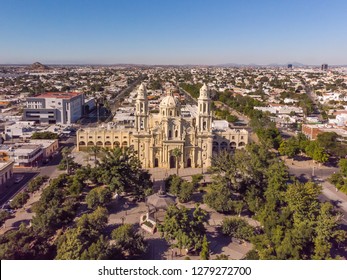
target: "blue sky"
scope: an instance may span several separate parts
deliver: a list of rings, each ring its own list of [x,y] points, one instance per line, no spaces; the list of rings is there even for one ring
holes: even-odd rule
[[[181,64],[255,63],[260,64],[298,62],[309,64],[347,64],[347,1],[343,0],[237,0],[111,0],[69,0],[0,0],[0,63],[31,63],[37,61],[44,63],[110,63]]]

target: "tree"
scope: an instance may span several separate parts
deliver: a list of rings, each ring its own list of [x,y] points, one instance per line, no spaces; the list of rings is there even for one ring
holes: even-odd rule
[[[93,189],[87,194],[86,199],[87,204],[89,209],[95,209],[100,206],[104,206],[111,201],[112,197],[112,193],[110,189],[106,187],[98,187]]]
[[[150,179],[150,175],[148,171],[142,169],[141,163],[133,149],[129,148],[122,149],[118,148],[111,150],[103,150],[102,156],[99,164],[91,172],[96,182],[100,184],[107,185],[110,187],[111,191],[132,193],[134,195],[139,199],[144,198],[145,194],[151,191],[152,187],[152,182]]]
[[[33,217],[32,224],[33,228],[36,233],[46,237],[51,235],[59,228],[71,222],[75,216],[77,203],[76,198],[70,196],[66,196],[67,192],[67,185],[70,177],[64,174],[56,178],[51,181],[49,185],[44,189],[42,193],[39,201],[34,205],[33,210],[35,212],[35,216]]]
[[[111,235],[113,240],[115,241],[115,247],[122,252],[126,257],[131,258],[135,256],[138,256],[146,252],[147,248],[147,244],[144,240],[144,238],[141,234],[137,232],[134,226],[129,224],[124,224],[113,230]]]
[[[88,152],[94,156],[94,163],[97,164],[97,155],[100,153],[101,149],[99,146],[93,146],[89,148],[88,147]]]
[[[78,165],[73,161],[73,157],[71,155],[71,149],[67,148],[69,147],[64,147],[62,150],[62,159],[58,167],[61,170],[66,170],[68,175],[69,173],[70,175],[70,171],[72,168],[76,168]]]
[[[278,150],[279,151],[281,155],[285,155],[291,158],[292,158],[300,152],[300,149],[298,144],[295,138],[291,138],[285,141],[282,141]]]
[[[293,184],[289,185],[288,189],[287,189],[285,198],[288,204],[289,209],[293,212],[293,216],[294,222],[298,222],[308,220],[314,221],[318,211],[320,202],[319,203],[318,197],[321,192],[321,187],[312,182],[302,183],[296,182]]]
[[[205,203],[214,209],[219,212],[225,213],[232,212],[234,208],[233,206],[232,197],[232,193],[230,189],[224,184],[217,182],[212,182],[214,183],[210,184],[207,192],[203,197],[204,203]]]
[[[8,231],[4,234],[0,236],[0,259],[15,260],[42,259],[49,259],[53,257],[52,253],[55,252],[47,239],[39,235],[36,235],[32,228],[27,226],[22,222],[17,230]]]
[[[245,240],[250,241],[251,239],[254,235],[254,228],[247,223],[244,219],[236,217],[230,217],[232,218],[227,218],[223,219],[222,224],[222,233],[231,237],[235,237],[236,238]]]
[[[177,196],[178,197],[180,202],[185,203],[183,202],[188,202],[191,198],[194,191],[194,186],[192,182],[190,182],[183,180],[177,175],[170,175],[166,180],[165,184],[169,189],[169,193],[170,193]]]
[[[199,186],[199,184],[204,177],[202,174],[196,174],[192,175],[192,183],[195,189]]]
[[[202,246],[200,254],[200,259],[203,260],[208,260],[210,256],[209,251],[209,241],[208,243],[207,238],[205,234],[202,242]]]
[[[228,256],[224,254],[219,254],[221,255],[216,255],[215,261],[216,260],[228,260]]]
[[[184,182],[180,185],[180,191],[179,189],[178,197],[180,202],[183,203],[190,201],[193,193],[194,191],[194,185],[190,182],[186,181],[182,181]]]
[[[178,196],[179,193],[181,188],[181,185],[183,181],[179,176],[175,174],[176,175],[170,175],[165,181],[165,186],[168,191],[172,194]]]
[[[228,117],[227,115],[227,121],[230,122],[234,123],[238,121],[239,120],[237,116],[233,115],[229,115]]]
[[[330,153],[333,153],[337,146],[337,141],[338,135],[334,132],[322,132],[324,133],[319,133],[317,136],[317,140],[316,140],[320,147],[321,146],[325,150]]]
[[[176,175],[178,175],[179,165],[179,160],[182,154],[181,150],[178,148],[176,148],[172,150],[172,155],[175,157],[176,161]]]
[[[70,260],[79,259],[107,259],[109,249],[108,240],[101,233],[106,226],[108,218],[108,214],[105,208],[98,207],[95,211],[89,214],[84,214],[81,218],[77,220],[76,227],[67,229],[65,233],[58,238],[57,243],[57,252],[56,259]]]
[[[28,190],[28,192],[32,193],[40,189],[41,186],[47,181],[49,177],[47,176],[39,176],[35,178],[29,183],[27,190]]]
[[[326,153],[324,148],[320,146],[318,142],[316,141],[310,141],[308,145],[307,145],[305,149],[305,153],[314,160],[322,163],[326,162],[328,159],[329,158],[327,153]]]
[[[338,164],[340,168],[341,173],[346,177],[347,177],[347,159],[340,159],[339,162],[339,164]]]
[[[2,210],[0,210],[0,228],[5,222],[5,221],[11,217],[11,215],[8,211]]]
[[[317,226],[315,227],[316,237],[314,238],[314,242],[315,246],[313,259],[319,259],[323,260],[332,258],[330,254],[335,237],[341,233],[337,231],[338,227],[338,222],[340,218],[335,212],[332,205],[329,203],[321,203],[319,213],[317,219]],[[346,238],[346,234],[347,233],[343,232],[344,238]]]
[[[29,199],[29,195],[28,193],[24,191],[25,192],[20,192],[20,193],[16,195],[10,203],[10,207],[14,209],[17,209],[23,207],[28,200]]]
[[[162,234],[165,238],[165,239],[173,244],[172,246],[182,249],[193,250],[201,250],[202,246],[202,242],[205,231],[204,223],[208,222],[207,221],[207,213],[201,209],[197,206],[192,214],[187,208],[183,207],[178,208],[177,206],[171,205],[167,210],[164,220],[162,224],[158,225],[158,229]]]
[[[46,131],[42,132],[34,132],[31,137],[31,139],[57,139],[59,138],[58,134],[52,132]]]

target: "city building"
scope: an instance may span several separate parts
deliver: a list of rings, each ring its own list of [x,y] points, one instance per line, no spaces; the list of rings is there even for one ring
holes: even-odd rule
[[[41,145],[37,145],[19,144],[21,145],[16,145],[10,149],[10,156],[14,159],[15,163],[15,166],[22,167],[35,167],[39,166],[42,160],[43,156],[43,150]]]
[[[321,67],[322,72],[323,71],[327,71],[328,69],[328,64],[322,64]]]
[[[195,168],[200,167],[209,167],[211,164],[211,158],[214,152],[217,153],[222,150],[232,150],[238,148],[243,148],[248,142],[248,131],[244,129],[232,129],[225,122],[213,121],[209,88],[205,85],[201,88],[197,106],[188,106],[181,108],[181,105],[177,98],[173,96],[172,92],[168,93],[162,100],[159,105],[159,113],[149,113],[147,91],[143,83],[141,84],[137,93],[134,115],[135,120],[132,126],[130,122],[120,119],[124,125],[114,124],[108,124],[107,127],[89,128],[80,129],[77,133],[77,150],[82,151],[94,146],[109,148],[120,147],[132,147],[137,153],[140,160],[145,168],[159,167],[164,168],[176,168],[176,162],[175,151],[178,149],[181,153],[179,160],[179,168],[191,167]]]
[[[44,160],[49,159],[53,157],[54,153],[56,153],[59,147],[59,144],[58,139],[31,139],[28,145],[40,145],[42,149],[42,156]]]
[[[35,123],[34,121],[30,121],[24,122],[25,121],[20,121],[18,122],[12,123],[5,126],[5,140],[14,139],[21,139],[30,138],[35,131],[34,127]]]
[[[11,160],[7,161],[0,161],[0,187],[4,186],[10,183],[13,173],[13,168],[14,162]]]
[[[303,124],[302,127],[302,133],[307,136],[310,140],[316,140],[318,135],[325,132],[332,132],[336,133],[341,141],[343,141],[347,140],[347,130],[342,128],[334,127],[330,125],[316,124]]]
[[[44,123],[55,124],[53,123],[69,124],[74,123],[83,116],[85,102],[83,93],[73,92],[48,92],[41,95],[33,97],[28,97],[26,100],[26,107],[23,113],[23,119],[25,120],[34,121],[38,123]]]

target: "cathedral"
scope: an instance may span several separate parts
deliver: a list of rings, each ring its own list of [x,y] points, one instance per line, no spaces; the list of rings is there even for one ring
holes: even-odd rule
[[[231,151],[234,149],[244,147],[248,142],[248,131],[244,129],[231,129],[226,121],[213,120],[213,116],[211,108],[211,100],[209,90],[206,84],[201,87],[197,106],[191,106],[188,108],[182,108],[178,99],[170,92],[162,100],[159,105],[159,113],[149,113],[147,93],[145,85],[141,84],[137,91],[134,126],[122,127],[118,125],[104,127],[90,128],[84,128],[77,131],[77,151],[87,150],[92,146],[97,146],[106,148],[123,147],[131,147],[136,151],[141,162],[144,168],[176,168],[176,160],[177,152],[179,149],[178,168],[205,168],[211,166],[211,159],[213,154],[223,150]]]

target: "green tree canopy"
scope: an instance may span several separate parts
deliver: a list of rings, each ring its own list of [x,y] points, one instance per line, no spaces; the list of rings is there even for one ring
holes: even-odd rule
[[[93,189],[87,194],[86,199],[85,199],[89,209],[95,209],[99,206],[104,206],[111,201],[112,197],[112,193],[110,189],[107,187],[97,187]]]
[[[115,241],[115,247],[124,254],[125,257],[131,258],[135,256],[138,256],[146,252],[147,248],[147,245],[145,241],[143,236],[135,229],[134,225],[124,224],[113,230],[111,235],[113,240]]]
[[[192,214],[187,208],[183,207],[178,208],[177,206],[171,205],[168,209],[165,216],[164,222],[158,226],[159,231],[161,232],[167,241],[171,242],[173,246],[181,249],[194,250],[201,250],[203,238],[205,231],[204,223],[208,222],[207,221],[207,213],[203,210],[198,207],[196,207]]]

